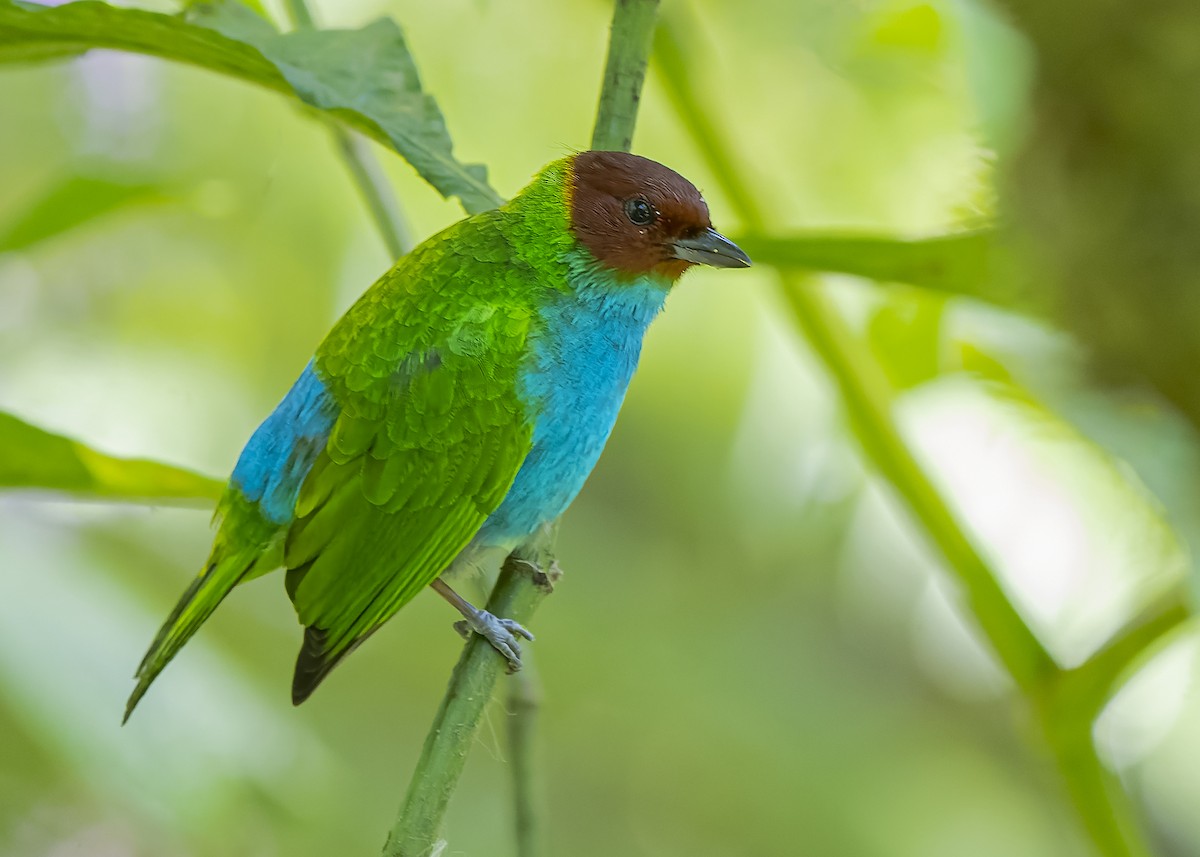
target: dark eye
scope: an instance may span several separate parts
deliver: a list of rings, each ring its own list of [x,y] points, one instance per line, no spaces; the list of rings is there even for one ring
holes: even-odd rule
[[[629,220],[634,224],[640,226],[647,226],[654,222],[657,213],[647,200],[639,197],[625,201],[624,210]]]

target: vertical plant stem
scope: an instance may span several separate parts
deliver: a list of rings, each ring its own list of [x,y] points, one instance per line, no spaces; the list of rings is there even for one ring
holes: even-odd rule
[[[325,120],[340,154],[362,196],[391,257],[397,260],[412,248],[411,238],[405,225],[398,201],[378,160],[365,139],[332,120]],[[310,29],[315,27],[314,19],[305,0],[287,0],[287,8],[296,29]]]
[[[482,637],[475,636],[468,642],[450,680],[449,687],[428,734],[402,806],[383,849],[383,857],[431,857],[440,847],[440,833],[447,806],[460,776],[481,717],[501,671],[503,660]],[[649,53],[657,0],[617,0],[610,42],[608,65],[594,140],[608,148],[628,148],[636,118],[641,84]],[[555,579],[541,570],[558,571],[552,557],[556,524],[551,524],[520,556],[515,551],[505,562],[486,609],[493,614],[526,622]],[[532,814],[535,804],[521,795],[531,795],[530,779],[519,772],[532,770],[531,746],[536,705],[524,705],[514,710],[514,719],[523,721],[510,727],[518,731],[521,739],[514,744],[514,781],[520,813]],[[536,820],[527,817],[524,823],[518,818],[518,830],[536,831]],[[616,44],[629,39],[633,47]]]
[[[536,736],[542,692],[538,674],[531,661],[525,658],[522,670],[509,679],[507,734],[512,777],[517,857],[537,857],[541,852],[541,835],[540,824],[541,790],[538,774]]]
[[[331,127],[335,142],[370,212],[386,248],[393,259],[398,259],[412,249],[413,243],[397,200],[381,164],[372,151],[370,142],[357,134],[331,123]]]
[[[404,801],[383,850],[384,857],[429,857],[438,846],[443,817],[462,771],[482,715],[492,697],[493,689],[504,667],[504,660],[482,636],[472,634],[451,676],[449,685],[424,744]],[[528,561],[511,554],[503,566],[486,608],[493,615],[511,618],[523,623],[531,617],[537,605],[550,590],[550,581]]]
[[[659,0],[615,0],[605,71],[591,146],[595,150],[630,151],[635,123],[657,16]]]
[[[1117,677],[1103,671],[1121,669],[1132,660],[1131,648],[1152,641],[1182,620],[1184,609],[1172,605],[1119,640],[1113,653],[1103,652],[1076,671],[1062,672],[1007,598],[997,576],[907,446],[894,421],[891,389],[881,367],[833,306],[806,276],[786,271],[779,278],[794,322],[835,381],[864,455],[893,490],[965,591],[968,605],[991,646],[1037,714],[1068,795],[1094,845],[1106,857],[1142,857],[1149,854],[1129,800],[1097,755],[1090,728]],[[768,221],[737,169],[737,163],[694,85],[696,70],[683,45],[692,45],[675,17],[663,20],[656,38],[657,61],[670,99],[706,158],[712,172],[747,227],[762,231]]]
[[[293,25],[298,29],[314,29],[316,25],[314,19],[308,6],[306,0],[287,0],[287,8],[292,20]]]

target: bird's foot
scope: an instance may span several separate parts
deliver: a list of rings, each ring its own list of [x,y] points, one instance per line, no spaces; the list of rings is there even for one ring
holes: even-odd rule
[[[521,669],[521,652],[518,637],[534,642],[534,636],[515,620],[497,617],[487,611],[475,609],[473,613],[464,612],[465,619],[454,624],[454,628],[464,639],[469,640],[472,633],[478,634],[486,639],[508,662],[508,673],[514,673]]]

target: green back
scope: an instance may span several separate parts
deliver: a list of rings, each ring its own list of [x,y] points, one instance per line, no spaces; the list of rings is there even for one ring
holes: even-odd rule
[[[565,255],[574,243],[568,231],[563,182],[567,162],[560,161],[546,169],[523,194],[504,208],[466,219],[427,241],[380,280],[339,321],[317,352],[316,371],[342,409],[327,445],[303,484],[285,546],[288,590],[307,632],[292,692],[297,701],[306,697],[338,660],[438,576],[464,548],[505,495],[530,447],[533,420],[518,395],[518,374],[545,290],[566,289]]]

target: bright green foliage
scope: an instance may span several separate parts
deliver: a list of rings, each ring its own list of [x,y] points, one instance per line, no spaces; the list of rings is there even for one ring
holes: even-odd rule
[[[687,343],[686,373],[646,375],[635,414],[657,414],[658,423],[631,442],[613,444],[611,484],[592,495],[603,514],[580,514],[570,528],[581,543],[610,543],[613,531],[621,534],[620,570],[638,576],[640,598],[619,598],[626,624],[651,628],[670,641],[646,659],[645,636],[567,634],[543,650],[557,703],[589,739],[573,748],[564,732],[554,753],[579,762],[556,772],[556,791],[585,795],[586,806],[564,797],[557,818],[572,853],[611,853],[643,847],[649,823],[670,831],[654,842],[662,854],[738,848],[767,853],[800,847],[821,854],[924,853],[941,848],[967,853],[1075,853],[1081,849],[1062,819],[1047,772],[1036,768],[1041,755],[1017,747],[1030,729],[1004,733],[976,700],[965,706],[939,693],[896,694],[893,680],[915,687],[941,671],[908,656],[914,629],[923,634],[929,624],[888,590],[885,621],[854,624],[853,616],[826,627],[827,616],[844,616],[843,604],[829,599],[846,587],[805,585],[834,573],[862,573],[877,557],[839,550],[838,532],[823,515],[842,515],[839,503],[788,506],[790,496],[769,491],[770,473],[740,469],[731,479],[746,482],[784,522],[777,533],[760,534],[764,525],[757,515],[749,534],[739,532],[726,503],[712,503],[712,494],[687,490],[696,474],[706,474],[725,437],[690,411],[677,420],[666,403],[695,376],[695,341]],[[696,9],[708,17],[703,28],[659,27],[655,62],[666,86],[647,95],[672,100],[691,139],[664,137],[665,121],[638,142],[649,154],[699,151],[709,164],[706,178],[721,185],[723,219],[731,207],[755,235],[738,238],[758,261],[786,269],[827,270],[977,296],[1023,311],[996,289],[1008,285],[996,272],[986,233],[907,243],[815,233],[768,235],[790,223],[861,223],[880,230],[922,235],[954,225],[947,220],[901,216],[903,189],[866,196],[863,186],[886,189],[903,177],[911,194],[921,178],[953,171],[922,169],[913,142],[938,142],[937,113],[914,79],[929,80],[939,91],[936,101],[948,103],[963,87],[955,69],[934,68],[917,54],[962,53],[956,42],[959,18],[977,14],[982,4],[831,4],[811,2],[746,5],[728,13],[717,3]],[[1186,110],[1162,109],[1163,104],[1185,104],[1194,88],[1194,3],[1178,0],[1157,11],[1133,7],[1080,28],[1078,15],[1063,15],[1061,4],[1006,1],[1035,39],[1044,73],[1035,121],[1010,122],[1009,134],[1033,128],[1029,150],[1020,162],[1002,160],[997,174],[1010,176],[1002,201],[1007,230],[1015,225],[1038,252],[1020,247],[1022,280],[1051,302],[1067,296],[1060,320],[1098,351],[1114,351],[1113,365],[1128,364],[1153,378],[1191,415],[1189,344],[1195,340],[1187,298],[1196,266],[1170,248],[1188,248],[1189,225],[1195,222],[1194,192],[1195,120]],[[911,404],[894,393],[928,381],[970,382],[946,376],[959,366],[937,347],[955,334],[955,323],[976,310],[917,301],[914,309],[894,294],[878,297],[882,307],[865,328],[841,324],[840,308],[856,308],[857,289],[844,302],[823,300],[838,288],[791,276],[795,328],[805,334],[849,405],[850,422],[870,463],[891,482],[903,504],[915,511],[913,533],[941,547],[949,575],[978,582],[977,571],[1003,575],[1001,559],[970,554],[971,524],[938,509],[938,494],[946,494],[950,513],[956,502],[953,490],[929,481],[906,447],[911,438],[896,425],[892,408]],[[0,63],[69,57],[95,46],[113,47],[170,58],[261,84],[305,104],[347,104],[354,110],[326,109],[325,113],[396,149],[400,138],[381,118],[404,99],[373,91],[373,75],[350,70],[348,86],[315,87],[333,68],[355,70],[362,37],[338,39],[339,56],[326,56],[317,43],[290,57],[268,25],[229,6],[195,13],[191,21],[88,2],[51,10],[0,0]],[[1111,643],[1077,668],[1038,667],[1045,680],[1030,682],[1030,715],[1016,720],[1044,726],[1056,762],[1097,847],[1106,854],[1140,853],[1137,834],[1125,826],[1127,804],[1094,750],[1097,711],[1162,634],[1178,626],[1189,613],[1180,600],[1150,611],[1114,636]],[[301,809],[275,792],[266,795],[271,807],[295,812],[267,834],[276,845],[287,835],[293,852],[346,853],[378,844],[369,797],[381,791],[367,768],[378,755],[378,728],[401,729],[424,719],[423,705],[410,690],[426,669],[425,683],[441,685],[440,665],[421,659],[406,665],[408,685],[384,706],[386,725],[366,719],[353,692],[329,700],[344,707],[326,722],[353,720],[367,728],[331,731],[324,739],[343,753],[357,753],[353,787],[328,790],[348,797],[346,806],[322,797]],[[12,746],[48,748],[74,781],[86,781],[86,759],[94,760],[92,796],[122,794],[132,781],[119,764],[130,756],[129,732],[106,748],[107,733],[79,740],[90,719],[68,713],[52,731],[46,712],[103,710],[101,706],[53,705],[62,674],[47,668],[52,647],[42,647],[34,663],[46,677],[33,693],[9,693],[31,672],[24,662],[4,673],[6,703],[0,717],[16,712],[21,717]],[[1184,725],[1154,761],[1124,770],[1150,808],[1157,839],[1187,851],[1197,840],[1184,789],[1191,787],[1179,741],[1188,740]],[[19,470],[18,483],[95,496],[95,469],[85,474],[88,451],[22,424],[22,431],[3,433],[10,466],[29,468],[34,455],[38,470]],[[538,114],[504,103],[504,118],[523,131],[490,141],[488,160],[507,169],[528,167],[532,148],[559,141],[579,145],[578,129],[543,123]],[[581,627],[594,618],[597,601],[613,592],[605,551],[575,550],[571,590],[580,585],[585,597],[566,598],[554,608],[563,626]],[[1180,431],[1161,444],[1162,435],[1134,432],[1126,440],[1146,454],[1143,460],[1165,460],[1171,487],[1192,498],[1194,439]],[[1006,639],[995,630],[1019,630],[1020,614],[996,622],[997,610],[1013,594],[998,588],[960,613],[991,629],[1002,660],[1020,668],[1033,648],[1019,635]],[[755,342],[737,336],[736,312],[690,327],[729,374]],[[251,830],[243,819],[262,813],[236,794],[236,811],[206,813],[206,800],[185,800],[171,805],[177,820],[190,813],[193,828]],[[592,749],[631,734],[653,741],[655,761],[629,779],[627,755]],[[750,771],[744,795],[687,786],[705,781],[703,768]],[[581,687],[605,683],[623,703],[591,715],[587,690],[575,699],[567,675],[588,675]],[[454,56],[463,69],[486,65],[491,73],[503,66],[512,41],[504,41],[497,52],[463,49]],[[493,124],[494,109],[467,90],[468,71],[447,95],[461,116],[476,109]],[[1099,424],[1132,424],[1152,409],[1108,397]],[[742,393],[715,376],[703,392],[716,403],[712,410],[738,414]],[[72,584],[59,587],[62,602],[83,590],[81,583],[102,580],[104,550],[95,550]],[[1012,70],[997,64],[969,40],[967,61],[990,82],[1012,78]],[[446,699],[446,709],[483,708],[489,684],[471,683]],[[546,83],[549,102],[558,105],[580,96],[574,79],[564,75]],[[874,546],[888,545],[889,532],[860,519],[849,539]],[[266,642],[275,631],[268,622],[242,622],[236,641]],[[1061,367],[1018,335],[1008,341],[1052,375]],[[152,832],[165,802],[155,794],[146,813],[123,827]],[[470,675],[497,668],[497,659],[476,639]],[[797,54],[805,57],[774,88],[752,70],[785,67]],[[763,652],[787,648],[794,682],[780,682],[776,664]],[[450,180],[478,190],[477,208],[496,195],[473,184],[471,173],[452,165]],[[158,533],[164,546],[143,561],[148,580],[171,549],[169,534]],[[108,481],[125,480],[142,464],[110,459]],[[883,565],[889,585],[903,575],[903,549]],[[604,836],[588,836],[575,819],[604,817]],[[528,68],[545,77],[536,53],[506,68],[515,75]],[[124,552],[112,562],[113,578],[138,566],[137,559]],[[474,835],[463,817],[455,823],[453,851]],[[429,4],[411,7],[428,22],[453,13]],[[20,775],[9,788],[37,796],[37,778]],[[262,728],[263,722],[238,714],[228,717],[240,732]],[[671,697],[690,712],[683,730],[674,706],[661,706],[655,694]],[[58,648],[67,649],[72,630],[90,623],[62,620]],[[280,367],[296,356],[265,331]],[[982,343],[961,365],[970,370],[992,354]],[[281,783],[304,781],[295,768],[271,768]],[[251,278],[243,284],[245,293],[269,294],[270,285]],[[337,831],[335,843],[317,843],[315,817],[324,829]],[[647,454],[647,438],[684,439]],[[794,194],[794,209],[781,204],[775,180]],[[391,490],[385,462],[379,469],[378,497]],[[549,14],[528,29],[542,37],[554,24]],[[253,647],[226,647],[247,662],[259,656]],[[84,602],[78,616],[95,620],[98,602]],[[580,28],[559,28],[559,44],[577,38]],[[250,349],[230,352],[231,362],[258,359]],[[751,444],[764,438],[746,418],[745,437]],[[215,780],[208,794],[225,796],[236,791]],[[37,330],[49,340],[65,335],[51,324]],[[831,429],[819,437],[839,446],[846,438]],[[778,401],[789,401],[795,387],[779,383]],[[196,495],[213,496],[214,484],[194,483]],[[720,651],[711,648],[711,628],[722,628]],[[208,848],[212,837],[202,832],[189,847]],[[946,723],[982,723],[981,730],[946,728]],[[758,554],[787,557],[787,563],[763,564]],[[645,479],[647,465],[662,468],[663,478]],[[23,798],[13,806],[38,807],[42,797]],[[321,256],[289,253],[309,267]],[[707,444],[704,458],[692,453],[696,437]],[[835,173],[837,189],[812,178]],[[862,635],[854,647],[826,643]],[[668,616],[661,607],[669,599],[682,607]],[[894,51],[882,67],[877,44]],[[1009,360],[996,373],[1021,375]],[[426,177],[438,174],[438,165],[417,166]],[[746,586],[743,571],[769,586]],[[225,449],[235,442],[227,431],[216,443]],[[1159,71],[1172,63],[1178,72],[1175,80]],[[796,738],[805,734],[830,737],[818,743]],[[55,598],[54,621],[68,614]],[[870,826],[861,824],[864,806],[873,814]],[[797,434],[790,438],[798,448],[811,438]],[[649,676],[629,665],[652,663]],[[652,519],[630,501],[656,509]],[[455,740],[451,728],[430,738]],[[343,840],[354,835],[365,841],[352,848]],[[720,690],[704,696],[695,689],[716,686]],[[1132,181],[1136,192],[1113,194]],[[472,24],[464,17],[461,32],[469,37]],[[419,162],[419,147],[402,151]],[[719,672],[730,677],[714,685],[710,678]],[[314,208],[332,202],[314,194]],[[890,681],[878,681],[882,662]],[[683,614],[708,621],[683,623]],[[1194,504],[1180,518],[1194,520]],[[680,543],[696,549],[672,554]],[[797,821],[797,805],[811,814]],[[715,289],[702,302],[720,301]],[[633,808],[649,815],[627,819]],[[8,604],[22,605],[20,590]],[[15,222],[11,210],[0,228]],[[947,783],[968,783],[970,788],[946,787]],[[121,336],[128,331],[119,328],[104,335]],[[641,791],[629,799],[628,783]],[[1088,38],[1106,49],[1088,49]],[[762,726],[747,734],[747,721]],[[880,734],[896,739],[871,743]],[[229,567],[245,564],[236,554]],[[66,682],[73,693],[83,682]],[[802,18],[805,26],[782,26]],[[719,47],[704,41],[719,35]],[[1097,438],[1111,443],[1112,431]],[[888,630],[889,620],[905,631]],[[686,9],[677,3],[668,14]]]
[[[6,223],[0,223],[0,252],[27,249],[41,241],[77,227],[93,219],[133,204],[150,202],[160,195],[152,186],[138,183],[125,183],[78,175],[70,176],[48,188],[19,215]]]
[[[977,540],[915,457],[893,418],[893,381],[852,332],[837,309],[795,269],[831,269],[879,278],[875,256],[886,260],[893,270],[907,269],[906,282],[925,282],[958,291],[967,283],[979,283],[979,294],[992,285],[990,234],[984,232],[930,241],[952,251],[943,257],[919,243],[847,240],[826,243],[784,240],[746,241],[751,251],[783,268],[780,280],[795,323],[834,377],[864,454],[900,498],[958,580],[973,617],[1012,680],[1025,693],[1039,717],[1049,745],[1090,837],[1104,855],[1139,857],[1146,852],[1135,816],[1097,752],[1092,729],[1102,707],[1124,680],[1130,663],[1157,637],[1176,627],[1190,612],[1177,590],[1116,633],[1106,649],[1075,670],[1060,669],[1005,591],[996,568],[976,546]],[[664,27],[663,41],[672,60],[665,72],[676,105],[693,112],[682,116],[694,129],[715,172],[751,227],[764,228],[762,212],[731,165],[739,163],[716,134],[690,79],[688,57],[672,27]],[[936,313],[914,315],[914,328],[933,321],[933,330],[941,329]],[[929,360],[926,367],[897,380],[908,382],[928,373]],[[866,257],[862,262],[851,258],[856,244]]]
[[[871,318],[867,330],[868,344],[892,387],[899,391],[906,390],[935,379],[944,371],[942,354],[944,347],[942,331],[946,314],[946,301],[937,296],[918,290],[897,289]]]
[[[196,503],[207,505],[221,493],[223,484],[184,469],[146,460],[117,458],[94,450],[81,443],[36,427],[11,415],[0,412],[0,489],[32,489],[67,493],[98,499]]]
[[[980,296],[989,276],[994,237],[990,230],[918,240],[899,240],[893,237],[820,233],[775,237],[759,235],[738,236],[736,240],[756,260],[779,267],[842,273],[883,281],[905,282],[939,291]]]
[[[158,13],[118,8],[90,0],[49,8],[0,0],[0,63],[65,58],[98,47],[133,51],[196,65],[269,87],[331,114],[361,132],[394,148],[445,197],[456,196],[470,213],[493,208],[501,200],[487,184],[484,168],[460,164],[453,156],[451,142],[435,100],[425,94],[399,28],[387,18],[355,31],[303,31],[278,35],[263,21],[245,10],[223,11],[225,4],[197,7],[193,14],[198,21],[211,20],[213,28]]]

